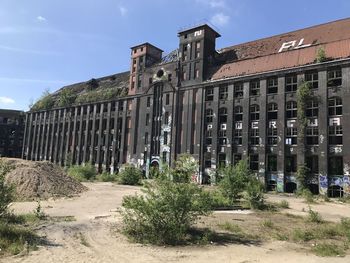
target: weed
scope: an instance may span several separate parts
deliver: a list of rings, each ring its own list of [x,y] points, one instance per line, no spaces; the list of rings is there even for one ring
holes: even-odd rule
[[[298,242],[302,241],[306,242],[315,239],[315,236],[313,231],[309,230],[296,229],[292,232],[292,236],[293,240]]]
[[[269,219],[266,220],[265,219],[262,223],[262,226],[265,228],[270,228],[271,229],[275,227],[274,223]]]
[[[37,201],[37,206],[35,210],[34,209],[34,214],[38,219],[43,220],[47,217],[47,216],[42,209],[40,201]]]
[[[238,225],[228,222],[223,223],[225,224],[221,224],[217,225],[220,226],[218,227],[224,230],[228,231],[232,233],[241,233],[242,231],[242,230]]]
[[[278,204],[277,202],[277,207],[285,209],[288,209],[289,207],[289,202],[285,200],[281,200]]]
[[[317,212],[312,210],[310,206],[309,208],[308,215],[308,221],[315,223],[323,223],[324,221],[321,215]]]
[[[343,248],[336,244],[332,243],[322,243],[320,244],[316,244],[312,249],[313,252],[318,256],[325,257],[344,256],[345,256],[345,253],[344,248]]]

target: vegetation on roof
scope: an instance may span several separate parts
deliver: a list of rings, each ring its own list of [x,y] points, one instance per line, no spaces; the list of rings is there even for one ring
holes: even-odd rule
[[[56,92],[51,94],[48,90],[44,91],[39,100],[30,107],[32,111],[47,110],[59,107],[67,107],[87,103],[91,103],[100,101],[111,100],[127,96],[129,83],[129,72],[125,72],[97,79],[92,79],[86,82],[79,83],[64,87]]]

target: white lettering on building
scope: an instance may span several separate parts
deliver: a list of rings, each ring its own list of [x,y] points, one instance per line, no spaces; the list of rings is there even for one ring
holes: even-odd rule
[[[304,40],[304,38],[302,38],[297,44],[297,41],[295,40],[287,42],[284,42],[278,52],[279,53],[286,50],[291,49],[289,48],[297,49],[311,46],[311,44],[303,44]]]

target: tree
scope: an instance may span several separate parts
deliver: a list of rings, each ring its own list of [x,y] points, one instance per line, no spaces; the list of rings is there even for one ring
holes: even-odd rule
[[[242,160],[235,166],[229,166],[223,167],[218,171],[219,177],[223,178],[219,181],[219,188],[222,192],[224,196],[228,198],[233,205],[237,200],[241,198],[242,194],[245,189],[247,183],[248,183],[249,179],[252,175],[247,162]]]

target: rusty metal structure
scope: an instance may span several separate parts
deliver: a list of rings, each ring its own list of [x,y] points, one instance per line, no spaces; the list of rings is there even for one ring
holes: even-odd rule
[[[296,178],[297,167],[304,164],[309,168],[308,182],[311,192],[339,196],[350,192],[350,135],[350,103],[350,69],[350,18],[336,21],[217,50],[215,43],[220,34],[205,24],[178,31],[179,45],[173,52],[163,57],[162,50],[148,43],[144,43],[131,48],[130,72],[123,73],[65,87],[80,95],[95,91],[101,94],[111,88],[128,90],[126,95],[87,103],[74,103],[70,106],[27,112],[23,158],[34,160],[48,160],[65,165],[68,160],[76,164],[91,162],[101,171],[116,172],[124,163],[132,163],[142,168],[148,175],[150,167],[165,164],[172,165],[179,154],[188,153],[199,161],[198,180],[202,183],[209,182],[214,170],[221,165],[234,164],[242,159],[248,159],[252,170],[264,181],[268,189],[283,192],[293,192],[298,186]],[[313,100],[307,102],[306,112],[307,124],[302,144],[298,138],[302,132],[298,121],[297,88],[306,81],[312,88]],[[59,97],[61,90],[54,95]]]
[[[24,127],[24,123],[25,113],[21,111],[9,110],[4,109],[0,109],[0,157],[10,157],[21,158],[22,154],[23,137]]]

